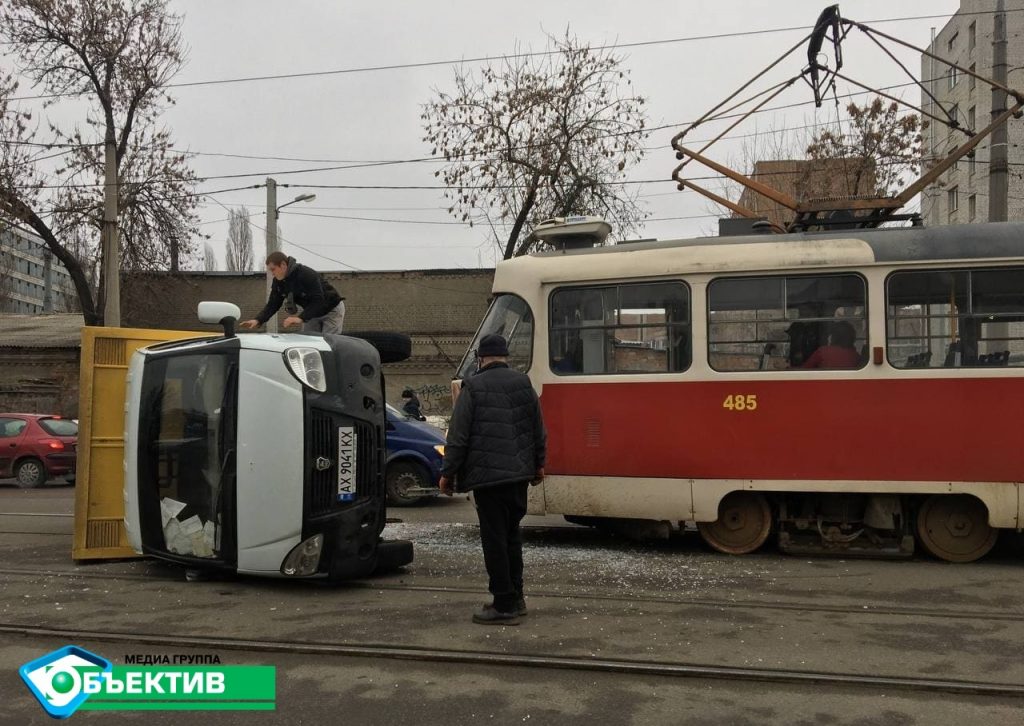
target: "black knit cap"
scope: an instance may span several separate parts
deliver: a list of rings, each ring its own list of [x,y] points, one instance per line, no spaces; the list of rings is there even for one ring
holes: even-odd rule
[[[507,357],[509,354],[505,338],[498,334],[489,334],[482,337],[477,350],[477,355],[482,358],[485,357]]]

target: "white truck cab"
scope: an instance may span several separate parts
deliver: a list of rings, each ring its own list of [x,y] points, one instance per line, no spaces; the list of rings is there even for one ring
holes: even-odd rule
[[[126,404],[125,469],[125,523],[131,547],[139,553],[178,562],[192,568],[214,568],[262,576],[350,578],[412,562],[412,544],[404,541],[385,542],[380,537],[385,521],[385,406],[380,353],[368,340],[350,336],[287,334],[233,334],[240,310],[230,303],[200,303],[202,322],[224,324],[224,335],[163,343],[138,350],[130,360]]]

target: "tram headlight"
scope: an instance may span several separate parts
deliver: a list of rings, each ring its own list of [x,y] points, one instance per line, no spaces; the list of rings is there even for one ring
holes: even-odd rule
[[[302,347],[288,348],[284,353],[284,358],[289,369],[303,385],[320,392],[326,392],[326,377],[322,359],[318,350],[314,348]]]
[[[281,570],[282,574],[295,577],[308,576],[317,573],[323,545],[323,534],[318,534],[305,540],[291,550],[282,563]]]

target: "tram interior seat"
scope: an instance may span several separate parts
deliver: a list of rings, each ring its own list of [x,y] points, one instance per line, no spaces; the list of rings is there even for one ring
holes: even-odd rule
[[[1010,351],[998,351],[993,353],[980,355],[971,365],[988,367],[1001,366],[1007,366],[1009,361]]]
[[[964,355],[959,360],[959,366],[966,367],[985,367],[1008,366],[1010,357],[1010,350],[1004,350],[987,354],[975,355]],[[948,367],[957,367],[957,355],[959,348],[954,349],[953,346],[958,346],[957,342],[950,345],[952,351],[947,356],[945,365]]]
[[[907,368],[929,368],[932,355],[931,351],[923,351],[923,352],[909,356],[906,365]]]

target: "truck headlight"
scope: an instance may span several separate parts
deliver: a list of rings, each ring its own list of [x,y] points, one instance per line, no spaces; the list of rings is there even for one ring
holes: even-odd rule
[[[303,385],[320,392],[326,392],[326,380],[324,368],[320,353],[317,349],[305,347],[288,348],[284,353],[285,360],[289,369]]]
[[[323,534],[318,534],[305,540],[291,550],[282,563],[281,572],[287,576],[308,576],[316,573],[318,568],[323,544]]]
[[[443,457],[445,454],[445,445],[436,445],[433,447],[436,452]]]

